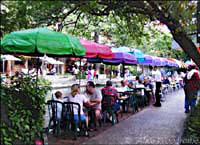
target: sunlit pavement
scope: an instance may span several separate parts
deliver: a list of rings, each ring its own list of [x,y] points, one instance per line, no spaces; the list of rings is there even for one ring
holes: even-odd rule
[[[179,144],[181,135],[183,130],[183,126],[186,115],[184,112],[184,91],[181,89],[167,95],[166,96],[166,101],[162,103],[162,107],[158,108],[151,106],[146,108],[138,113],[133,115],[127,119],[112,127],[108,129],[94,137],[84,142],[83,144]]]

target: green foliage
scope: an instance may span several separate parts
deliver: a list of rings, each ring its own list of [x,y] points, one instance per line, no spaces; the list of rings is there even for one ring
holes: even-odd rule
[[[182,143],[185,144],[192,144],[191,141],[197,141],[199,142],[200,140],[199,141],[200,133],[200,101],[195,108],[195,109],[188,117],[186,121],[185,126],[186,127],[184,131],[184,133],[182,139],[184,141],[186,141]],[[191,142],[186,142],[189,140]],[[195,143],[198,144],[197,142]]]
[[[86,79],[86,75],[85,72],[79,72],[78,75],[78,80],[81,79]]]
[[[171,57],[175,54],[170,51],[172,36],[183,34],[188,39],[188,33],[195,32],[197,28],[197,21],[194,17],[196,14],[197,1],[124,1],[119,2],[115,1],[59,1],[54,2],[46,0],[48,1],[2,1],[2,4],[6,6],[10,11],[1,15],[1,23],[0,27],[3,34],[14,31],[24,29],[38,27],[49,26],[54,29],[58,22],[62,22],[62,32],[77,36],[78,37],[84,37],[90,40],[97,40],[97,35],[91,36],[92,33],[99,34],[104,36],[108,39],[103,41],[106,43],[117,46],[127,46],[143,50],[145,53],[153,54],[159,56],[164,56]],[[157,20],[163,24],[167,25],[172,35],[163,33],[154,28],[146,29],[148,23]],[[185,52],[197,62],[199,60],[194,55],[195,53],[189,53],[195,49],[190,43],[191,48],[184,48]],[[176,53],[175,58],[185,59],[185,55],[183,51],[178,57],[179,53]],[[184,41],[177,43],[182,43],[182,46],[185,46]]]
[[[137,66],[129,66],[128,68],[133,76],[137,76],[141,75],[142,72],[138,72],[137,70]]]
[[[91,36],[91,32],[97,32],[100,34],[105,36],[112,41],[113,44],[117,46],[144,47],[148,46],[147,44],[152,42],[150,41],[160,39],[154,45],[161,50],[165,50],[168,46],[168,42],[164,43],[169,38],[163,38],[169,36],[160,37],[158,36],[164,34],[159,34],[158,30],[153,30],[151,34],[147,31],[145,31],[144,26],[150,22],[148,14],[145,15],[136,11],[138,9],[137,6],[135,8],[131,6],[132,2],[127,2],[125,1],[121,3],[121,7],[120,5],[114,1],[110,3],[105,2],[105,4],[102,4],[95,1],[89,1],[80,3],[78,2],[69,2],[57,1],[55,4],[51,1],[39,1],[41,2],[33,1],[5,1],[1,2],[9,9],[9,12],[5,13],[1,16],[2,23],[1,24],[1,29],[4,34],[13,31],[30,28],[36,27],[47,26],[51,26],[55,27],[56,23],[60,20],[62,20],[63,26],[63,32],[69,33],[79,37],[84,37],[88,39],[95,40],[95,38]],[[162,13],[166,13],[166,15],[181,22],[184,28],[183,30],[187,29],[190,32],[195,25],[197,21],[192,21],[192,14],[195,12],[196,4],[195,2],[154,2],[156,6],[160,7]],[[157,14],[155,10],[152,10],[147,2],[138,2],[138,6],[144,7],[148,9],[147,13],[152,13],[151,16],[157,18]],[[109,12],[109,15],[96,16],[92,13],[103,13],[102,10],[111,5],[113,5]],[[161,43],[161,37],[163,41]]]
[[[11,82],[10,86],[7,86],[1,83],[1,109],[4,110],[1,121],[1,135],[2,133],[1,143],[6,145],[17,144],[33,144],[35,138],[40,136],[40,134],[43,128],[44,120],[43,115],[44,117],[45,105],[45,96],[50,89],[50,84],[48,81],[41,79],[37,81],[35,77],[25,76],[23,78],[19,78],[15,79]]]

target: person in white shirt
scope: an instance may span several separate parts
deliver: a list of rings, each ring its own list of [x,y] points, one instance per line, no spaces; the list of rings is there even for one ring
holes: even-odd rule
[[[160,97],[161,87],[162,76],[160,71],[158,69],[156,65],[154,68],[154,72],[153,70],[152,74],[154,78],[155,83],[156,81],[156,89],[155,93],[156,99],[156,103],[153,105],[156,107],[161,107]]]
[[[81,120],[86,120],[86,117],[83,111],[83,105],[90,105],[89,101],[88,100],[85,95],[80,94],[80,85],[78,84],[73,84],[71,88],[71,92],[69,97],[68,100],[70,102],[74,102],[80,104],[80,112]],[[78,121],[78,110],[77,106],[73,106],[74,108],[73,107],[74,111],[73,109],[74,113],[74,120],[77,121]]]
[[[78,69],[76,65],[73,69],[74,75],[75,75],[75,79],[79,79],[78,78],[79,69]]]
[[[125,81],[123,80],[122,79],[120,88],[117,88],[117,91],[120,92],[124,92],[128,90],[128,86],[127,86]]]
[[[141,88],[141,92],[140,92],[143,97],[144,95],[144,89],[145,87],[141,80],[139,80],[137,86],[136,84],[136,88]]]

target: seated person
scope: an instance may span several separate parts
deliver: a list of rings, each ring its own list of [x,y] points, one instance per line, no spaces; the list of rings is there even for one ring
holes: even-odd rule
[[[94,121],[95,125],[95,129],[96,129],[96,125],[97,121],[101,119],[101,103],[102,97],[101,92],[96,90],[94,82],[90,81],[88,81],[86,86],[86,90],[84,94],[90,102],[90,106],[89,106],[85,109],[90,109],[88,110],[93,112],[92,113],[94,112],[95,114]]]
[[[136,89],[136,87],[139,83],[139,76],[136,76],[134,82],[134,86]]]
[[[57,104],[57,119],[61,120],[59,119],[61,119],[62,111],[62,104],[58,103],[60,104]],[[62,97],[62,93],[59,91],[58,90],[55,94],[55,98],[56,96],[55,100],[61,102],[62,103],[63,102]]]
[[[168,77],[167,75],[163,81],[163,84],[167,84],[170,85],[170,82]]]
[[[102,91],[103,100],[102,101],[102,106],[110,106],[111,104],[112,107],[112,108],[115,112],[118,119],[118,115],[120,111],[120,106],[117,102],[116,104],[116,99],[119,98],[119,94],[118,94],[116,89],[112,87],[112,83],[111,81],[107,81],[106,84],[107,85],[103,88],[102,88],[101,92]],[[106,96],[111,98],[111,103],[110,105],[110,102],[106,102],[106,99],[103,98]]]
[[[145,87],[141,80],[139,80],[137,86],[136,84],[136,88],[144,88]]]
[[[144,86],[149,89],[153,90],[153,86],[150,81],[149,78],[145,78],[144,82]]]
[[[127,91],[127,88],[126,83],[123,79],[121,82],[121,86],[116,90],[119,92],[123,92]]]
[[[146,78],[144,81],[144,86],[152,91],[146,91],[146,94],[148,98],[148,102],[149,104],[153,104],[155,101],[155,99],[153,93],[153,86],[150,81],[149,78]]]
[[[127,91],[132,91],[134,87],[132,80],[131,82],[129,82],[127,86],[128,86],[127,89]]]
[[[80,85],[78,84],[73,84],[71,88],[71,92],[68,98],[68,101],[71,102],[79,103],[80,105],[80,112],[81,120],[86,120],[86,117],[83,112],[83,105],[90,105],[90,103],[87,99],[85,95],[81,95],[80,92]],[[74,108],[73,107],[74,111],[74,120],[78,121],[78,108],[75,106],[73,106]]]
[[[145,88],[145,87],[141,80],[139,80],[137,86],[136,84],[136,88],[141,88]],[[144,94],[144,89],[142,89],[140,93],[139,94],[143,96]]]
[[[143,73],[139,76],[139,80],[143,81],[142,82],[143,84],[144,80],[145,77]]]
[[[56,68],[54,66],[53,64],[50,69],[50,72],[46,74],[49,75],[55,75],[56,73]]]

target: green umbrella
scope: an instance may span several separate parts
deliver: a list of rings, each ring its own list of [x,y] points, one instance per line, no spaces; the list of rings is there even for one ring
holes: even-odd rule
[[[79,39],[78,39],[74,37],[70,36],[57,32],[55,32],[46,28],[36,28],[34,29],[30,29],[14,32],[12,32],[4,37],[1,42],[2,52],[5,53],[15,53],[27,55],[42,55],[44,54],[58,56],[64,56],[69,55],[78,56],[84,56],[85,54],[85,50],[82,46]]]

